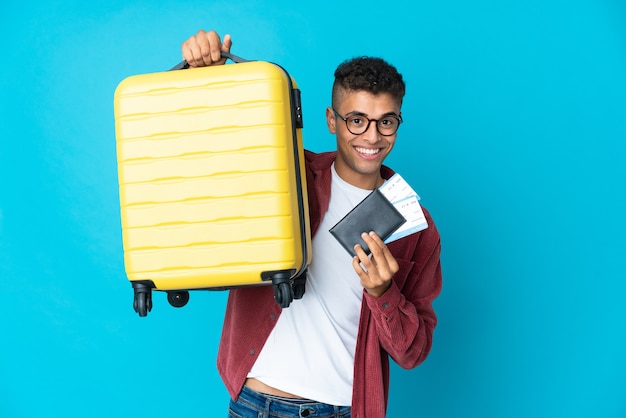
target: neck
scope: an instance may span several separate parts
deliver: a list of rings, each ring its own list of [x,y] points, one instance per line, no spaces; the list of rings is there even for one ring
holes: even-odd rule
[[[384,182],[384,180],[379,172],[371,174],[363,174],[351,172],[346,173],[335,165],[335,170],[340,178],[347,183],[355,187],[366,190],[373,190],[381,186]]]

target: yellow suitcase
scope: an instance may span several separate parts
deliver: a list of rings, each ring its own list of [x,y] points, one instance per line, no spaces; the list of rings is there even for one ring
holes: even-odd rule
[[[187,303],[190,289],[227,289],[241,286],[273,285],[276,302],[287,308],[293,299],[303,297],[305,272],[311,258],[311,247],[302,137],[302,119],[300,93],[294,80],[281,66],[264,61],[247,61],[225,54],[238,63],[212,67],[169,71],[128,77],[117,86],[114,99],[122,232],[126,273],[134,289],[134,310],[143,317],[152,309],[152,289],[166,291],[171,305],[179,307]]]

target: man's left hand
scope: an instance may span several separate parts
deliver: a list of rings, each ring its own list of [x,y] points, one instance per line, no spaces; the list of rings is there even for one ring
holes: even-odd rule
[[[360,279],[362,285],[369,295],[379,297],[383,295],[391,285],[391,280],[393,276],[399,269],[399,265],[381,238],[374,232],[362,233],[362,238],[371,251],[371,258],[367,255],[361,246],[357,244],[354,248],[357,255],[353,260],[353,266]]]

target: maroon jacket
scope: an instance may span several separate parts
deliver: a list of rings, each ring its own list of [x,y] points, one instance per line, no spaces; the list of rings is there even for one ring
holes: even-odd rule
[[[352,410],[352,418],[376,418],[385,416],[389,389],[389,355],[402,367],[408,369],[418,366],[427,356],[432,345],[433,330],[438,322],[431,303],[439,294],[442,284],[439,234],[428,212],[424,209],[429,228],[390,243],[388,247],[398,262],[400,270],[394,275],[392,285],[381,298],[370,297],[364,290],[355,356]],[[230,289],[217,362],[218,369],[227,389],[232,397],[236,399],[252,366],[281,313],[281,309],[273,298],[273,290],[271,286]],[[319,154],[306,151],[306,166],[311,229],[314,236],[329,205],[331,185],[331,166],[336,154],[332,152]],[[393,171],[383,165],[381,173],[386,180],[393,175]],[[285,353],[285,361],[289,361],[289,353]]]

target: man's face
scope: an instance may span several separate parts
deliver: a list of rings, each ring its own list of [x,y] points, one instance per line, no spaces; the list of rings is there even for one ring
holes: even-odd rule
[[[345,181],[357,187],[365,189],[374,189],[382,184],[382,179],[380,175],[380,168],[384,160],[393,148],[397,135],[384,136],[379,133],[375,121],[371,122],[366,131],[358,136],[348,130],[345,121],[335,115],[332,109],[328,108],[326,113],[328,126],[331,133],[336,134],[337,146],[337,156],[335,162],[335,168],[339,176]],[[342,117],[347,118],[351,116],[363,116],[371,120],[377,120],[391,115],[400,116],[400,104],[390,95],[386,93],[376,95],[363,91],[345,91],[340,94],[336,110]]]

